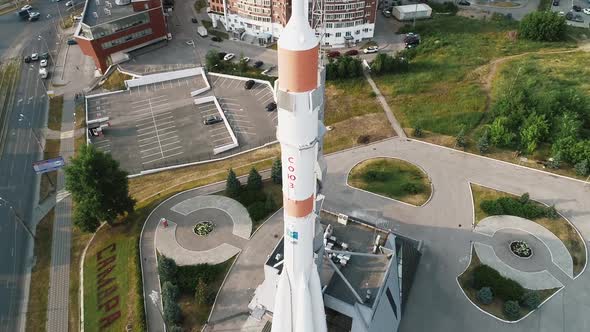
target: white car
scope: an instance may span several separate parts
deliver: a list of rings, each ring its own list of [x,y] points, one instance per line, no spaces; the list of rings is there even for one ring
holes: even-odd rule
[[[45,59],[42,59],[40,62],[40,67],[46,67],[48,63],[49,62]]]
[[[31,60],[34,61],[35,61],[39,60],[39,56],[38,53],[33,53],[31,56]]]
[[[28,5],[26,5],[22,7],[21,10],[22,11],[27,11],[32,9],[32,6]]]
[[[233,59],[235,56],[235,54],[231,53],[229,53],[225,55],[224,58],[225,61],[229,61]]]
[[[249,57],[245,57],[241,58],[241,61],[245,63],[247,63],[251,60],[250,59]]]
[[[583,11],[584,14],[590,15],[590,8],[584,8]]]
[[[368,47],[364,49],[363,48],[363,53],[366,54],[374,53],[378,52],[378,47],[376,46],[372,46]]]
[[[565,12],[561,11],[559,13],[558,11],[558,16],[562,17],[565,16]]]
[[[66,2],[65,5],[66,7],[70,7],[73,6],[73,1],[69,0],[71,1]]]

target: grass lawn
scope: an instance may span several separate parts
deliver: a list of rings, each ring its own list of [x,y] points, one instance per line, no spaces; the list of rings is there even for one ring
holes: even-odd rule
[[[488,305],[482,304],[477,298],[477,289],[472,288],[473,272],[475,268],[481,265],[481,263],[474,249],[472,247],[472,256],[470,264],[464,273],[458,276],[457,278],[462,288],[471,301],[483,310],[499,318],[510,321],[511,320],[504,315],[503,308],[504,301],[495,297],[492,303]],[[549,289],[547,290],[534,290],[531,292],[538,292],[542,303],[544,301],[560,289]],[[520,317],[522,317],[531,311],[521,305]]]
[[[359,79],[340,81],[331,81],[326,83],[325,125],[333,128],[326,133],[324,144],[324,154],[387,138],[395,134],[368,83],[363,77]]]
[[[195,300],[195,296],[194,291],[190,292],[181,292],[179,295],[178,302],[181,308],[183,320],[181,326],[186,331],[201,331],[202,327],[206,323],[212,307],[210,304],[198,304]],[[218,265],[222,267],[218,271],[214,276],[211,276],[212,280],[207,285],[207,289],[217,293],[225,277],[235,258],[233,258]]]
[[[574,228],[566,219],[560,216],[558,219],[540,218],[532,220],[547,229],[559,238],[563,243],[572,257],[573,263],[573,269],[574,275],[580,274],[586,262],[586,251],[582,240]],[[485,200],[493,200],[502,197],[517,197],[517,196],[507,193],[477,185],[471,183],[475,213],[475,224],[479,223],[480,221],[489,216],[481,208],[481,202]],[[541,203],[536,203],[543,206]]]
[[[114,70],[104,82],[102,85],[102,89],[103,88],[110,91],[124,90],[126,87],[124,81],[132,79],[132,76],[122,73],[118,70]]]
[[[40,187],[40,192],[39,201],[42,202],[53,192],[55,188],[53,186],[57,185],[57,171],[53,171],[44,174],[41,176]],[[45,143],[45,148],[43,158],[46,159],[55,158],[59,156],[61,139],[47,139]],[[53,183],[52,187],[51,183]]]
[[[425,203],[429,198],[431,194],[431,186],[429,178],[419,168],[412,164],[398,159],[388,158],[374,158],[362,162],[353,167],[348,176],[348,182],[351,186],[395,199],[414,205],[419,206]]]
[[[48,121],[47,125],[49,129],[57,131],[61,130],[62,117],[63,103],[63,96],[59,95],[54,97],[50,99],[49,104],[49,112]]]
[[[52,209],[38,224],[36,228],[34,248],[35,264],[32,269],[30,283],[30,295],[27,309],[26,326],[26,331],[45,331],[46,329],[49,281],[50,275],[52,236],[54,217],[54,210]]]
[[[422,43],[416,50],[416,57],[410,61],[410,70],[405,73],[379,76],[374,79],[404,128],[413,128],[419,125],[423,130],[439,134],[455,136],[463,126],[469,131],[479,125],[486,109],[486,93],[483,88],[479,72],[474,72],[476,68],[487,64],[495,58],[548,48],[562,48],[575,46],[573,42],[545,43],[522,40],[513,40],[507,32],[517,30],[517,22],[502,20],[492,20],[484,21],[456,16],[435,16],[432,20],[417,22],[414,32],[421,33]],[[409,27],[401,30],[408,31]]]
[[[127,325],[131,325],[134,331],[145,331],[144,320],[143,300],[141,296],[141,274],[139,264],[139,253],[138,242],[141,223],[127,222],[113,227],[106,225],[97,232],[95,238],[89,247],[84,261],[84,319],[85,331],[99,331],[99,323],[101,318],[119,309],[121,317],[107,328],[112,331],[123,331]],[[98,300],[98,273],[114,266],[113,270],[105,278],[115,277],[115,281],[107,285],[117,285],[114,295],[118,295],[119,303],[111,310],[99,310],[99,302],[103,303],[112,297],[107,297],[102,301]],[[114,254],[116,258],[114,262],[99,270],[97,253],[113,245],[117,247],[113,251],[107,250],[103,253],[104,257],[110,257]]]

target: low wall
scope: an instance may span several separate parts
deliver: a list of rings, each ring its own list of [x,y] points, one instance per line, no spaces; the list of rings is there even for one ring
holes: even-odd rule
[[[230,150],[239,146],[237,139],[222,109],[215,96],[208,96],[203,98],[195,99],[193,104],[197,105],[212,102],[215,104],[219,114],[223,120],[225,126],[229,133],[232,140],[232,143],[219,147],[213,149],[213,154],[216,155],[223,152]]]

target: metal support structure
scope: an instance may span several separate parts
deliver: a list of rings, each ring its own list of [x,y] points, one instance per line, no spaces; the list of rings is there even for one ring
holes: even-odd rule
[[[387,257],[393,255],[391,254],[377,254],[365,253],[346,251],[327,249],[325,249],[326,252],[330,253],[348,255],[354,256],[371,257],[382,257],[386,256]]]
[[[328,259],[330,265],[334,270],[340,277],[352,293],[359,303],[365,303],[347,279],[342,273],[332,260]]]

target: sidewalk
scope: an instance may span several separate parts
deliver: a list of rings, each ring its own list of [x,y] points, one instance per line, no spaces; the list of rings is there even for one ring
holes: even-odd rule
[[[387,117],[393,129],[399,137],[403,138],[407,138],[407,137],[402,127],[394,115],[386,100],[380,91],[368,72],[364,70],[364,74],[374,93],[375,93],[378,100],[386,114]]]

